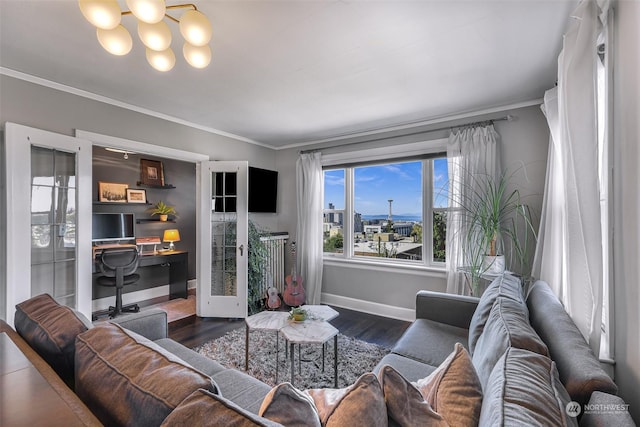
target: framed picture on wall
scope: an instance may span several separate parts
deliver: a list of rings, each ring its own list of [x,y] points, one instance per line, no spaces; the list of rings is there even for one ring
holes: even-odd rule
[[[120,183],[115,183],[99,181],[98,183],[99,187],[99,202],[112,202],[127,203],[127,194],[128,184]]]
[[[164,180],[163,165],[161,161],[150,160],[144,159],[140,160],[141,183],[145,185],[155,185],[160,186],[164,185]]]
[[[146,190],[142,189],[137,189],[127,188],[126,192],[127,198],[127,202],[130,203],[145,203],[147,202],[146,197]]]

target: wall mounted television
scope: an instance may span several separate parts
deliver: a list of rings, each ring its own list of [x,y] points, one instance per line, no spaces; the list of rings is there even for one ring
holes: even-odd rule
[[[252,167],[248,167],[248,211],[254,213],[277,213],[277,208],[278,171],[269,170]]]
[[[134,230],[135,219],[133,213],[93,213],[92,220],[92,242],[98,242],[128,240],[135,240],[135,228]]]

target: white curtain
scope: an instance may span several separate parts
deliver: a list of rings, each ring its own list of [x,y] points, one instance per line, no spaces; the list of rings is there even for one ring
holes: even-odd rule
[[[480,181],[472,179],[474,175],[480,174],[496,178],[501,174],[497,147],[499,137],[492,124],[487,126],[467,128],[456,132],[452,132],[449,138],[447,146],[450,208],[447,223],[446,259],[447,279],[447,293],[467,295],[471,294],[470,286],[467,282],[468,278],[458,269],[467,265],[464,259],[462,245],[462,240],[465,235],[465,223],[464,213],[459,207],[460,202],[468,199],[475,192],[471,189]]]
[[[551,132],[545,194],[540,230],[533,271],[534,276],[548,282],[564,304],[566,309],[596,354],[599,354],[602,312],[602,240],[599,192],[596,89],[597,37],[601,27],[598,17],[600,11],[595,1],[588,0],[579,4],[572,17],[558,61],[558,86],[545,94],[544,109]]]
[[[298,273],[302,276],[306,295],[306,304],[320,304],[321,292],[323,268],[323,219],[322,215],[323,209],[323,174],[321,162],[321,156],[319,152],[301,154],[296,164],[297,206],[297,259],[299,264]]]

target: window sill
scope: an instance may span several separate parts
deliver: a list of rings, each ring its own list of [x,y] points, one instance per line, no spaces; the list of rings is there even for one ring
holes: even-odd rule
[[[323,262],[324,266],[333,266],[345,268],[350,268],[366,270],[372,270],[391,273],[396,273],[409,274],[430,277],[446,278],[446,272],[445,267],[427,266],[411,264],[389,262],[385,263],[370,261],[363,259],[348,259],[330,256],[323,256]]]

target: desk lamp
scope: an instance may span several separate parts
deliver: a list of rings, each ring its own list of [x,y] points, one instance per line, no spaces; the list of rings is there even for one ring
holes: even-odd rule
[[[169,248],[167,248],[171,251],[175,251],[175,247],[174,242],[176,241],[180,241],[180,237],[179,232],[177,229],[168,229],[164,231],[163,241],[166,242],[170,242]]]

